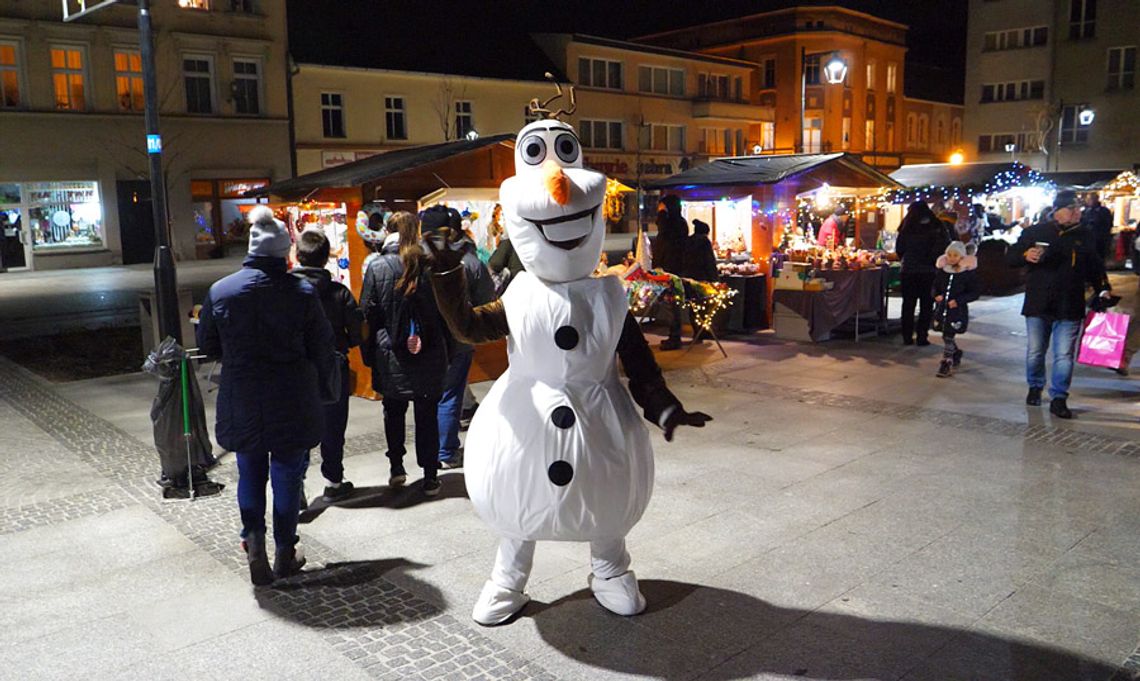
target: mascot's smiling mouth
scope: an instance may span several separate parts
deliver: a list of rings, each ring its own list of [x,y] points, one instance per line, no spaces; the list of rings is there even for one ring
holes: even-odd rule
[[[574,221],[590,217],[600,208],[601,203],[591,208],[571,214],[547,219],[541,219],[523,218],[528,222],[534,224],[545,240],[555,247],[566,250],[571,250],[577,247],[589,236],[589,231],[584,235],[567,240],[556,240],[547,231],[550,226]]]

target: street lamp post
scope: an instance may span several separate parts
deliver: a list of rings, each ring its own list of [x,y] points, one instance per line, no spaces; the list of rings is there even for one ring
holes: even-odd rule
[[[155,288],[154,315],[158,322],[159,336],[157,342],[169,335],[182,345],[181,323],[176,292],[177,284],[175,264],[170,245],[165,186],[162,168],[162,141],[159,132],[159,115],[153,30],[150,15],[150,0],[135,0],[138,7],[138,29],[144,93],[144,116],[155,236],[154,273]],[[120,0],[103,0],[89,8],[87,0],[78,0],[79,12],[71,12],[68,4],[70,0],[63,0],[64,22],[70,22],[117,3]]]
[[[828,84],[839,84],[845,81],[848,71],[848,64],[835,52],[826,52],[822,53],[815,53],[809,56],[821,56],[825,54],[830,54],[831,58],[822,70]],[[801,47],[801,94],[799,146],[799,152],[806,153],[805,127],[806,111],[807,67],[808,54],[805,47]],[[822,142],[822,128],[821,130],[821,144]]]

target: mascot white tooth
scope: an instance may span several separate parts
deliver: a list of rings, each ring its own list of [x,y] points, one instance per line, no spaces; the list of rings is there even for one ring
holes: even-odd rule
[[[647,431],[635,409],[635,399],[649,421],[663,428],[668,440],[678,425],[704,426],[708,415],[686,412],[668,387],[632,314],[620,281],[614,277],[592,278],[603,245],[605,176],[584,167],[577,133],[545,108],[553,99],[530,107],[551,117],[527,125],[517,136],[515,152],[516,175],[503,182],[500,195],[508,236],[526,269],[515,277],[501,300],[474,308],[466,299],[462,268],[448,249],[429,243],[435,259],[433,285],[443,315],[457,337],[477,343],[508,336],[509,368],[495,383],[470,424],[465,447],[465,472],[468,494],[477,512],[501,537],[495,566],[475,605],[472,617],[480,624],[495,625],[509,620],[530,598],[524,593],[537,540],[589,542],[592,561],[591,589],[600,605],[622,616],[636,615],[645,608],[625,545],[625,536],[646,510],[653,486],[653,454]],[[620,382],[615,354],[629,377],[629,392]]]

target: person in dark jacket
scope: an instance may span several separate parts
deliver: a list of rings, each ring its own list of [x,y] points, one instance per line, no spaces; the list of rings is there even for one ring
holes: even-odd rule
[[[1113,216],[1112,212],[1100,203],[1099,195],[1095,192],[1091,192],[1085,195],[1085,207],[1081,214],[1081,224],[1090,229],[1094,237],[1097,252],[1102,261],[1107,260],[1112,249],[1112,238]]]
[[[449,341],[428,280],[424,264],[425,252],[421,244],[419,221],[414,214],[402,211],[390,216],[400,235],[398,255],[386,253],[371,263],[363,281],[361,303],[369,333],[367,341],[362,347],[365,363],[371,367],[373,388],[382,395],[387,453],[390,463],[390,486],[397,487],[406,484],[407,476],[404,466],[406,415],[409,403],[414,404],[416,461],[423,471],[423,494],[436,496],[440,489],[437,458],[439,439],[437,411],[450,356]]]
[[[510,279],[526,269],[509,239],[504,235],[499,244],[491,255],[487,264],[490,271],[494,277],[498,277],[498,281],[494,281],[496,293],[501,296],[510,285]]]
[[[1052,339],[1053,352],[1050,413],[1060,418],[1071,419],[1073,415],[1067,404],[1073,369],[1073,355],[1086,311],[1085,288],[1090,286],[1102,296],[1111,293],[1104,265],[1096,250],[1095,237],[1087,227],[1081,225],[1076,193],[1065,190],[1055,196],[1051,218],[1025,230],[1016,244],[1007,251],[1007,263],[1013,267],[1028,267],[1022,315],[1026,317],[1028,341],[1027,359],[1028,405],[1040,405],[1046,377],[1045,362],[1047,347]]]
[[[903,343],[908,346],[916,343],[921,346],[929,345],[928,332],[931,323],[933,303],[931,292],[936,272],[935,263],[949,243],[944,227],[924,201],[918,200],[911,204],[905,217],[900,226],[895,250],[901,261],[900,285],[902,294],[902,310],[901,315]],[[915,326],[915,309],[917,303],[918,309],[918,322]]]
[[[941,327],[944,348],[943,357],[936,376],[943,378],[950,377],[961,362],[963,353],[956,341],[958,335],[966,332],[969,320],[968,304],[979,299],[981,288],[977,273],[977,258],[969,253],[966,245],[958,240],[947,245],[945,254],[936,261],[937,270],[932,291],[937,308],[934,318],[936,326]]]
[[[249,253],[241,270],[214,283],[201,308],[197,339],[201,352],[224,363],[217,403],[217,439],[223,447],[236,453],[239,475],[237,496],[242,520],[242,535],[253,583],[260,586],[299,572],[304,562],[296,538],[301,486],[307,451],[322,441],[324,414],[322,402],[335,396],[322,394],[322,386],[328,386],[337,372],[333,332],[312,285],[289,274],[286,259],[292,245],[289,233],[268,207],[258,205],[248,215],[251,223]],[[272,481],[275,558],[271,571],[265,549],[266,479]]]
[[[719,278],[715,253],[709,237],[710,231],[709,225],[700,220],[694,219],[693,224],[693,233],[686,242],[684,253],[683,277],[708,282],[717,282]]]
[[[328,484],[324,491],[324,498],[331,503],[350,497],[354,488],[351,482],[344,479],[343,456],[351,390],[347,353],[361,344],[363,316],[351,291],[341,283],[333,281],[330,273],[324,266],[329,260],[330,244],[324,233],[317,229],[307,229],[299,236],[296,253],[300,266],[293,270],[294,275],[304,279],[317,291],[324,312],[333,330],[338,358],[341,391],[335,403],[325,405],[325,423],[320,447],[322,459],[321,471]]]
[[[677,195],[668,195],[661,198],[658,206],[657,235],[652,243],[651,250],[654,269],[661,270],[672,274],[681,275],[684,268],[684,252],[689,233],[689,227],[681,212],[681,201]],[[671,319],[668,338],[660,343],[660,350],[675,350],[681,348],[681,306],[675,300],[671,306]]]
[[[438,408],[439,433],[440,437],[438,457],[441,468],[454,469],[462,466],[462,454],[459,437],[464,396],[466,390],[468,375],[474,356],[474,347],[451,338],[453,351],[445,378]],[[489,269],[478,259],[475,244],[462,233],[460,214],[455,210],[439,205],[423,211],[421,227],[424,238],[430,238],[444,228],[448,228],[448,242],[451,250],[461,253],[470,299],[477,304],[489,303],[496,297]],[[445,333],[450,335],[450,331],[445,328]]]

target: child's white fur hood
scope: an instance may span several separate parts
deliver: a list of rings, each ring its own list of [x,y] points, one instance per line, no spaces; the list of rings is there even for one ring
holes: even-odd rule
[[[949,266],[946,255],[942,254],[936,262],[936,267],[950,274],[954,274],[977,269],[978,265],[977,257],[973,255],[967,255],[962,257],[957,268]]]

